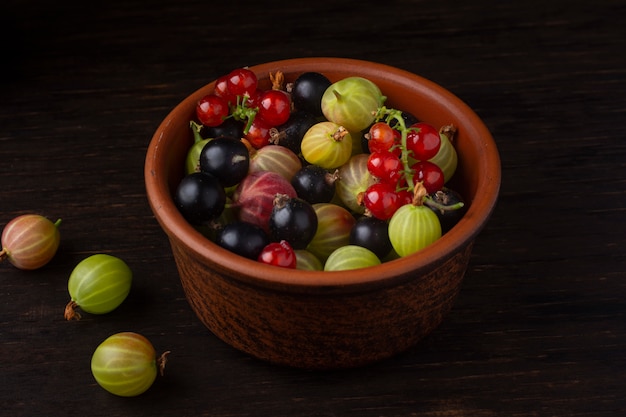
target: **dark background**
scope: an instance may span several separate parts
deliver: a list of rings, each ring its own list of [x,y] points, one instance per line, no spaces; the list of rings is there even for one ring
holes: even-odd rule
[[[56,2],[7,0],[0,7],[0,225],[27,211],[62,220],[62,244],[53,262],[37,272],[18,271],[7,262],[0,265],[0,413],[7,416],[105,415],[200,416],[615,416],[626,413],[626,271],[624,214],[626,209],[626,4],[621,1],[427,1],[389,0],[378,3],[318,0],[305,3],[273,1],[162,1]],[[477,241],[463,287],[453,311],[435,332],[404,354],[364,368],[331,372],[309,372],[266,364],[226,346],[199,323],[184,298],[168,243],[147,205],[143,181],[143,162],[150,137],[166,114],[189,93],[234,68],[280,59],[309,56],[337,56],[372,60],[403,68],[439,83],[469,104],[484,120],[496,140],[502,159],[502,192],[493,217]],[[166,372],[145,395],[130,399],[114,397],[94,384],[89,364],[93,350],[107,335],[128,330],[145,334],[159,351],[172,350]],[[123,258],[136,274],[129,298],[115,312],[70,323],[63,320],[69,273],[80,260],[94,253],[109,253]]]

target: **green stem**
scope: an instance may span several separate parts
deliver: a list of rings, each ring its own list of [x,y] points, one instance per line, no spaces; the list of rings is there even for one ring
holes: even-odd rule
[[[200,132],[202,128],[202,125],[192,120],[191,122],[190,120],[190,127],[192,130],[194,137],[194,142],[196,143],[204,139],[202,137],[200,133]]]
[[[443,213],[443,212],[461,209],[461,208],[465,206],[463,202],[458,202],[454,204],[450,205],[446,205],[439,203],[435,201],[430,197],[427,196],[424,200],[424,204],[436,209]]]
[[[62,219],[59,218],[54,224],[56,228],[57,227],[58,228],[61,224],[62,223]]]
[[[376,118],[379,120],[384,118],[388,123],[392,120],[395,120],[399,127],[399,130],[401,134],[401,153],[400,158],[403,165],[405,179],[406,179],[409,191],[412,192],[415,186],[413,173],[409,164],[409,156],[410,152],[407,148],[407,134],[408,130],[401,111],[394,109],[390,109],[383,106],[378,110]]]

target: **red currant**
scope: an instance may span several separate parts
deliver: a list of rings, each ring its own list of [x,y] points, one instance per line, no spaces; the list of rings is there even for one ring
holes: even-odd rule
[[[424,161],[433,158],[439,150],[441,145],[441,139],[437,130],[431,125],[423,122],[419,122],[410,126],[410,127],[407,133],[407,141],[406,145],[408,150],[412,152],[413,156],[416,160],[420,160]]]
[[[258,261],[267,264],[281,267],[296,269],[296,257],[295,252],[289,243],[285,240],[281,240],[280,242],[272,242],[265,246],[258,257]]]
[[[224,75],[220,77],[215,81],[214,94],[222,98],[228,102],[234,104],[236,100],[236,96],[235,96],[228,90],[228,86],[227,79],[228,75]]]
[[[244,134],[245,137],[255,149],[259,149],[269,144],[271,136],[270,131],[272,126],[268,125],[263,119],[259,117],[255,117],[250,126],[248,132]]]
[[[399,145],[401,135],[399,131],[393,128],[384,122],[376,122],[371,126],[369,130],[368,147],[370,152],[378,152],[389,151],[399,155],[401,152]]]
[[[403,164],[397,155],[388,151],[378,151],[370,154],[367,163],[367,167],[369,172],[383,182],[388,182],[396,185],[403,177]]]
[[[221,97],[214,94],[208,94],[198,101],[196,108],[196,112],[198,119],[203,125],[211,127],[219,126],[229,114],[229,109],[228,102]]]
[[[406,196],[396,191],[396,186],[388,183],[381,182],[370,185],[363,194],[363,203],[366,209],[375,217],[382,220],[390,219],[393,215],[402,205],[406,204]]]
[[[251,96],[257,88],[258,84],[258,80],[254,72],[246,68],[240,68],[232,71],[226,76],[227,86],[229,93],[235,96]]]
[[[259,111],[258,115],[266,121],[270,126],[279,126],[286,122],[289,118],[291,110],[291,100],[289,96],[286,92],[279,90],[268,90],[263,92],[258,103]]]
[[[444,185],[444,176],[443,172],[439,166],[429,161],[418,161],[417,163],[413,164],[411,168],[414,172],[414,180],[417,182],[422,182],[428,194],[434,193],[442,189]]]

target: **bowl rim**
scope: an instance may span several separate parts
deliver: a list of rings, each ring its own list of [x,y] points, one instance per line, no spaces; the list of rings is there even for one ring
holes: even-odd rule
[[[472,135],[482,138],[483,158],[479,161],[482,168],[475,197],[466,213],[456,226],[435,242],[417,253],[367,268],[343,271],[325,271],[285,270],[286,273],[277,273],[277,267],[263,264],[240,256],[220,247],[205,237],[183,218],[175,206],[170,193],[167,176],[155,167],[163,167],[164,133],[170,126],[178,109],[196,102],[213,85],[214,81],[201,87],[178,103],[159,125],[148,146],[144,169],[145,186],[150,206],[157,220],[170,240],[186,247],[196,259],[235,279],[259,286],[276,288],[281,287],[306,289],[367,287],[371,288],[395,284],[398,280],[413,279],[433,269],[451,257],[463,246],[470,244],[485,226],[496,205],[501,181],[500,157],[494,140],[489,130],[475,112],[459,98],[443,87],[419,75],[385,64],[357,59],[329,57],[309,57],[274,61],[249,67],[260,78],[266,78],[268,73],[280,69],[287,73],[304,72],[313,68],[319,71],[332,70],[339,66],[357,71],[367,65],[369,71],[404,84],[408,82],[417,85],[422,93],[437,101],[446,100],[446,106],[458,114],[459,124],[473,127]]]

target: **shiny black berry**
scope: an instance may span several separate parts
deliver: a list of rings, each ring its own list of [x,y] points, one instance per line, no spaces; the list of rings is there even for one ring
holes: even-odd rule
[[[264,247],[270,243],[267,233],[260,227],[251,223],[240,221],[235,221],[226,225],[219,231],[216,243],[220,246],[234,253],[247,258],[256,260]]]
[[[442,233],[445,233],[454,227],[463,216],[467,210],[467,208],[461,195],[457,192],[447,187],[443,187],[441,190],[429,195],[437,205],[427,204],[426,205],[433,210],[438,217],[442,228]]]
[[[301,143],[305,133],[315,124],[318,122],[317,118],[311,113],[304,111],[293,111],[287,121],[287,122],[275,128],[275,132],[273,130],[271,139],[272,143],[284,146],[291,150],[298,156],[301,152]]]
[[[291,93],[292,95],[292,100],[296,109],[306,111],[311,113],[315,116],[322,116],[321,103],[321,99],[327,88],[331,85],[331,81],[327,77],[320,73],[316,72],[307,72],[300,75],[294,82]]]
[[[274,201],[273,209],[269,219],[269,226],[271,241],[278,241],[285,240],[295,249],[305,249],[313,238],[317,230],[318,222],[316,212],[310,203],[298,197],[293,198],[286,195],[277,195]]]
[[[229,187],[238,184],[248,174],[250,159],[248,148],[241,140],[230,137],[219,137],[208,142],[201,151],[199,159],[200,170],[211,174],[218,178],[224,187]]]
[[[312,204],[321,203],[327,203],[331,201],[335,194],[335,183],[339,174],[334,174],[319,166],[315,165],[306,165],[293,175],[291,182],[299,197]]]
[[[388,233],[388,223],[385,221],[372,216],[361,216],[357,221],[351,231],[349,240],[350,244],[364,247],[375,253],[379,259],[383,259],[391,252],[392,248]]]
[[[205,172],[194,172],[184,177],[179,184],[174,195],[174,200],[177,207],[185,219],[189,222],[196,225],[211,221],[221,215],[225,207],[226,197],[225,191],[223,186],[215,176]]]

